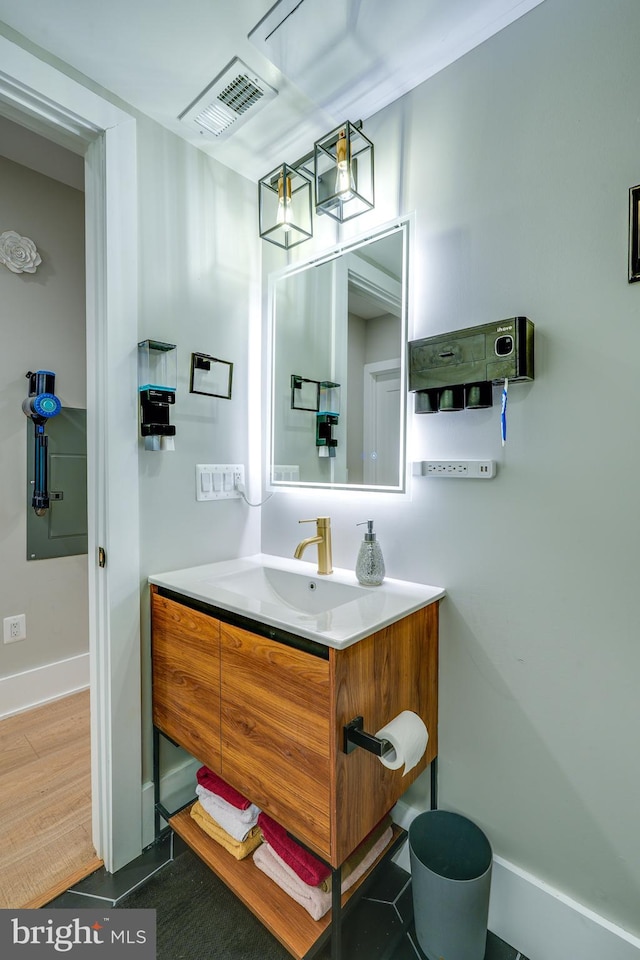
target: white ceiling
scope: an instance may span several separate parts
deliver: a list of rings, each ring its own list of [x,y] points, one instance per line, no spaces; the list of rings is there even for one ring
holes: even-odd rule
[[[284,161],[291,163],[312,149],[314,140],[345,120],[364,120],[539,4],[543,0],[281,0],[274,8],[272,0],[179,0],[30,0],[22,5],[12,0],[0,0],[0,21],[134,107],[254,181]],[[277,90],[277,97],[245,118],[223,141],[207,140],[178,118],[235,57],[239,57],[255,75]],[[276,24],[288,13],[281,27]],[[263,34],[273,31],[268,41]]]

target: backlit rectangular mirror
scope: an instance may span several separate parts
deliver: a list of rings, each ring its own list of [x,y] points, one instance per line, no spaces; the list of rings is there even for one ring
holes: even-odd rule
[[[405,371],[409,221],[403,220],[333,251],[319,259],[292,267],[269,276],[269,297],[271,354],[269,482],[274,488],[306,486],[403,492],[405,488]],[[318,402],[296,401],[302,389],[310,395],[317,389]]]

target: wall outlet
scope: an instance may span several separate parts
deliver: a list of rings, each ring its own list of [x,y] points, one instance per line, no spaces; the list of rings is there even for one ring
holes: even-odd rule
[[[24,614],[4,618],[3,623],[3,642],[7,644],[26,639],[26,618]]]
[[[454,460],[452,461],[419,461],[413,464],[413,476],[420,476],[441,477],[445,478],[492,479],[496,474],[496,463],[492,460]]]

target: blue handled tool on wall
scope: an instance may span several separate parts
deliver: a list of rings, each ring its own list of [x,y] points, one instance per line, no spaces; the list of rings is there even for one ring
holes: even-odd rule
[[[37,516],[43,516],[49,505],[48,478],[48,439],[45,432],[45,427],[48,420],[60,413],[62,407],[61,402],[55,394],[55,375],[52,371],[41,370],[34,372],[29,371],[26,376],[29,381],[29,394],[22,404],[23,413],[34,422],[35,455],[34,460],[34,485],[32,505]]]

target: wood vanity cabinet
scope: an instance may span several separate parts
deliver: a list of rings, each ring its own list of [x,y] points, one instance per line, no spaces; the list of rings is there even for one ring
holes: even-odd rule
[[[437,754],[438,605],[437,601],[342,650],[287,636],[268,637],[271,628],[248,622],[241,626],[224,621],[224,610],[208,610],[201,604],[152,585],[153,722],[157,728],[219,774],[331,865],[340,866]],[[231,863],[228,853],[219,854],[184,810],[169,822],[295,955],[303,958],[313,940],[329,921],[314,921],[248,861]],[[403,710],[412,710],[422,717],[430,734],[426,754],[406,776],[383,766],[376,756],[360,748],[344,753],[344,725],[362,715],[366,732],[374,733]]]
[[[224,623],[220,623],[222,778],[237,786],[241,783],[244,794],[327,860],[331,860],[331,778],[330,665],[328,660]]]
[[[215,772],[220,773],[221,764],[220,743],[220,660],[219,649],[220,623],[205,613],[157,595],[154,588],[152,595],[152,652],[153,723],[166,735]]]

